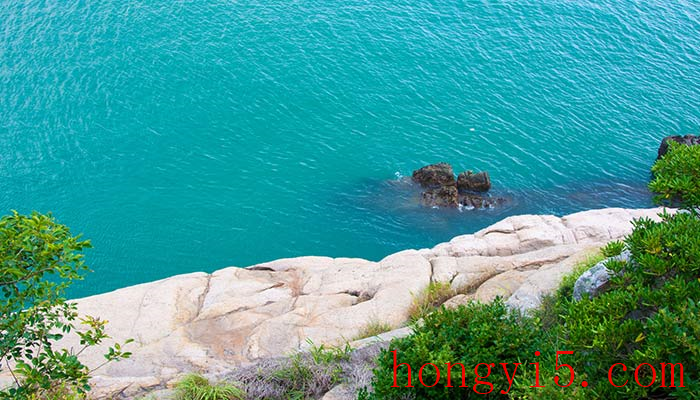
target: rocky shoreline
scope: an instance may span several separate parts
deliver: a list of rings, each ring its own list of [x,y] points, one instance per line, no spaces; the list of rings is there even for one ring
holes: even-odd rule
[[[108,365],[97,371],[93,382],[95,395],[131,398],[155,389],[167,388],[183,373],[195,371],[214,376],[225,376],[238,367],[284,355],[307,346],[309,340],[316,344],[340,344],[351,342],[369,322],[380,321],[398,329],[406,326],[412,298],[431,282],[448,282],[461,293],[448,302],[454,305],[474,299],[488,301],[500,295],[513,307],[526,310],[537,306],[542,295],[557,287],[561,277],[607,242],[622,238],[632,230],[631,219],[643,217],[656,218],[661,209],[627,209],[614,208],[587,211],[564,216],[521,215],[507,218],[474,234],[460,236],[429,249],[408,250],[393,254],[378,262],[346,258],[306,257],[278,260],[245,268],[231,267],[211,273],[193,273],[120,289],[112,292],[76,300],[81,314],[98,316],[109,321],[107,332],[117,341],[134,338],[132,359]],[[92,349],[81,358],[90,366],[101,364],[101,349]],[[408,332],[405,328],[387,336]],[[77,347],[77,343],[65,341],[65,345]]]

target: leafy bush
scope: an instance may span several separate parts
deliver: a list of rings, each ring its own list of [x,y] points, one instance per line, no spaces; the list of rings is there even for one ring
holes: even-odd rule
[[[0,372],[4,367],[11,368],[16,385],[0,392],[0,398],[24,399],[29,398],[65,398],[78,397],[91,389],[88,383],[90,373],[101,366],[90,369],[79,361],[78,355],[87,348],[101,343],[108,338],[104,330],[106,322],[89,316],[79,320],[84,327],[82,331],[76,329],[77,312],[75,303],[66,302],[65,291],[74,280],[82,279],[88,269],[84,264],[82,251],[90,246],[89,242],[71,234],[67,227],[58,223],[49,215],[33,214],[26,216],[14,212],[0,219],[0,330],[2,337],[0,344]],[[76,350],[56,349],[56,342],[72,332],[79,335],[82,348]],[[124,352],[119,344],[115,344],[105,356],[105,363],[129,357],[130,353]]]
[[[669,205],[679,204],[684,208],[694,209],[700,206],[700,146],[687,146],[671,141],[666,155],[656,162],[652,168],[654,178],[649,186],[652,191],[658,194],[654,199],[658,202]]]
[[[189,374],[177,384],[175,389],[177,400],[234,400],[245,398],[245,393],[232,384],[220,383],[212,385],[209,380],[202,376],[197,374]]]
[[[624,242],[620,241],[612,241],[607,244],[601,250],[602,255],[607,258],[610,257],[614,257],[620,255],[624,251],[625,247]]]
[[[499,362],[524,362],[524,358],[534,358],[538,338],[533,333],[538,331],[532,319],[522,317],[518,314],[509,310],[500,298],[489,304],[473,303],[454,309],[442,308],[438,311],[426,316],[422,325],[416,328],[415,333],[407,337],[393,341],[389,349],[385,350],[380,354],[373,384],[376,397],[389,399],[410,395],[416,398],[445,399],[460,397],[484,397],[470,389],[458,388],[462,383],[462,370],[460,366],[453,367],[451,371],[451,383],[455,388],[447,388],[447,361],[453,364],[462,363],[465,367],[465,381],[473,386],[476,376],[473,367],[480,363],[495,363],[500,369]],[[498,373],[494,373],[487,379],[497,391],[509,387],[502,373]],[[411,380],[414,388],[406,388],[408,381],[408,369],[404,366],[398,367],[396,383],[402,388],[394,388],[394,354],[397,359],[397,364],[408,363],[411,367]],[[436,388],[427,388],[419,383],[419,370],[426,363],[436,364],[441,371],[439,378],[434,367],[427,366],[422,373],[422,380],[429,385],[437,381]],[[477,389],[483,392],[488,391],[488,387],[484,386]],[[481,375],[486,375],[486,367],[482,365]]]
[[[574,355],[569,359],[577,372],[592,378],[587,391],[595,398],[654,398],[671,396],[693,398],[692,393],[700,392],[697,379],[700,360],[700,323],[697,302],[700,298],[700,230],[700,220],[689,214],[680,213],[673,216],[663,214],[661,223],[645,219],[635,221],[635,230],[624,242],[632,253],[633,262],[610,262],[606,265],[614,271],[625,273],[611,279],[610,289],[594,298],[574,302],[571,297],[558,295],[546,315],[558,317],[548,333],[551,339],[549,347],[574,351]],[[685,388],[663,388],[658,374],[655,384],[646,389],[633,383],[623,388],[616,388],[607,381],[608,371],[615,363],[623,363],[632,368],[643,363],[653,364],[658,371],[661,363],[683,363]],[[644,383],[652,381],[651,369],[640,370],[639,380]],[[533,391],[519,386],[528,394]]]

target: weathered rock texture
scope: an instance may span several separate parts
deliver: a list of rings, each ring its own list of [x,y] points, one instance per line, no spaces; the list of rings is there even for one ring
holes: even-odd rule
[[[412,173],[412,180],[425,188],[437,188],[443,186],[456,186],[453,168],[449,163],[438,163],[437,164],[433,164],[420,168]]]
[[[574,284],[573,293],[573,299],[579,301],[586,295],[591,298],[596,297],[607,289],[610,279],[614,276],[614,272],[607,268],[607,263],[611,260],[629,262],[631,258],[631,252],[625,249],[620,255],[608,258],[599,262],[581,275]]]
[[[457,180],[457,188],[461,191],[486,192],[491,188],[491,183],[489,175],[486,171],[475,173],[471,171],[467,171],[459,174]]]
[[[280,356],[305,346],[308,338],[316,344],[334,344],[353,339],[368,322],[379,320],[398,328],[406,323],[413,293],[419,292],[431,281],[449,282],[463,294],[451,302],[456,304],[472,299],[489,300],[502,295],[513,307],[528,309],[538,305],[542,294],[552,291],[573,266],[610,240],[620,239],[631,231],[631,219],[641,217],[657,218],[658,209],[629,210],[623,209],[605,209],[577,213],[563,217],[527,215],[510,217],[476,233],[457,237],[432,249],[409,250],[394,254],[378,262],[346,258],[306,257],[279,260],[246,268],[227,267],[212,274],[194,273],[125,288],[109,293],[77,300],[80,312],[109,320],[108,333],[119,342],[134,337],[133,358],[101,368],[94,380],[96,393],[131,396],[146,388],[163,388],[184,372],[197,371],[223,376],[236,367],[257,359]],[[100,352],[92,351],[82,358],[93,367],[101,362]]]
[[[459,203],[459,198],[458,189],[454,186],[444,186],[439,188],[429,189],[421,193],[421,204],[430,207],[458,207]]]

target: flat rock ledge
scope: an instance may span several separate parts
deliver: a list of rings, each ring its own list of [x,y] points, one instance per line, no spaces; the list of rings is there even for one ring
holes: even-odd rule
[[[397,328],[405,326],[413,294],[418,293],[432,281],[449,282],[463,294],[449,301],[452,306],[473,299],[488,301],[500,295],[513,307],[525,310],[538,306],[541,296],[557,287],[562,276],[570,272],[574,266],[609,241],[620,239],[632,231],[632,219],[643,217],[657,219],[661,209],[628,209],[613,208],[581,212],[562,217],[543,215],[512,216],[474,234],[460,236],[430,249],[401,251],[378,262],[348,258],[306,257],[279,260],[246,268],[230,267],[211,273],[190,273],[77,300],[81,313],[100,317],[109,321],[107,332],[117,341],[133,338],[133,358],[109,365],[97,371],[93,383],[96,396],[130,398],[149,390],[169,387],[183,373],[195,371],[212,376],[225,376],[234,368],[266,358],[277,357],[308,346],[307,339],[316,344],[340,344],[354,339],[369,322],[381,320]],[[100,365],[104,348],[84,354],[83,360],[90,366]],[[67,341],[66,346],[79,347]]]

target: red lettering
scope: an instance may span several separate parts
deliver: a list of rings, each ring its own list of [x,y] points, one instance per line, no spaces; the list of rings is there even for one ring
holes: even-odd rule
[[[612,372],[616,365],[622,365],[623,369],[623,371],[627,371],[627,368],[625,364],[621,363],[617,363],[610,367],[608,374],[608,377],[610,384],[614,386],[619,388],[624,387],[628,383],[629,379],[625,381],[624,385],[619,386],[615,384],[612,378]]]
[[[532,388],[543,388],[546,386],[541,386],[540,383],[540,374],[539,363],[530,363],[530,365],[535,365],[536,370],[536,374],[535,378],[536,381],[534,386],[529,386]]]
[[[680,387],[685,387],[683,383],[683,376],[684,372],[682,363],[673,364],[671,363],[661,363],[662,374],[661,375],[661,381],[662,379],[661,387],[667,387],[665,383],[665,378],[666,366],[669,365],[671,366],[671,383],[670,387],[675,387],[675,366],[678,365],[680,366]]]
[[[466,384],[466,371],[464,365],[460,363],[452,364],[448,362],[446,364],[448,369],[447,372],[447,383],[446,387],[450,388],[453,387],[451,383],[451,368],[458,365],[461,367],[462,371],[462,383],[461,388],[469,388]]]
[[[635,380],[639,386],[644,387],[649,387],[654,384],[656,377],[656,372],[654,368],[651,364],[645,363],[641,363],[635,370]],[[638,374],[639,370],[643,365],[647,365],[651,368],[652,372],[652,381],[647,385],[646,386],[641,384],[638,378],[639,378]]]
[[[419,373],[418,377],[421,384],[426,387],[432,387],[436,386],[439,382],[440,378],[440,372],[438,368],[435,364],[430,363],[426,363],[419,369]],[[437,375],[436,379],[433,385],[427,385],[423,382],[422,375],[423,369],[428,365],[430,365],[434,367],[436,371]]]
[[[573,351],[556,351],[555,367],[556,366],[555,370],[557,371],[561,368],[565,367],[570,370],[570,382],[566,385],[560,385],[559,383],[560,377],[555,375],[554,380],[556,385],[562,387],[569,387],[574,381],[575,376],[573,368],[567,364],[559,364],[559,358],[558,360],[559,355],[563,355],[567,354],[569,355],[573,355]]]
[[[394,362],[393,373],[393,383],[392,387],[396,387],[396,388],[400,387],[397,383],[397,370],[399,366],[403,365],[407,366],[408,370],[408,383],[406,387],[413,387],[411,383],[411,368],[409,364],[407,363],[402,363],[397,365],[397,350],[392,350]]]
[[[475,380],[475,384],[473,388],[473,391],[478,394],[490,394],[493,390],[493,384],[489,382],[483,381],[478,380],[480,379],[484,379],[489,377],[491,373],[491,364],[481,363],[475,366],[474,372],[476,376]],[[485,376],[481,376],[478,371],[480,365],[485,365],[488,371]],[[491,389],[487,392],[479,392],[476,387],[480,385],[489,386]]]
[[[521,364],[522,363],[514,363],[515,367],[514,371],[512,376],[510,376],[508,371],[507,368],[508,363],[500,363],[504,370],[509,386],[507,391],[501,390],[500,393],[503,394],[508,394],[511,389],[514,378],[518,368]]]

